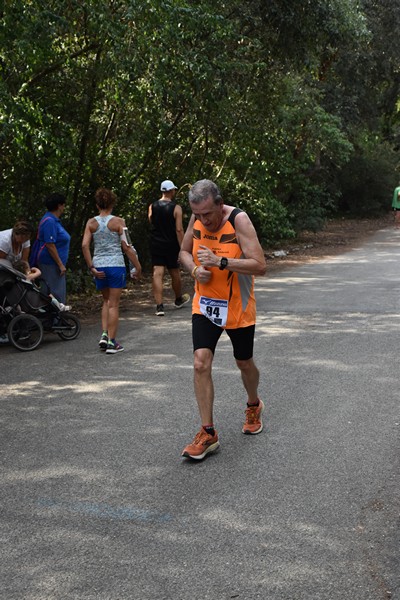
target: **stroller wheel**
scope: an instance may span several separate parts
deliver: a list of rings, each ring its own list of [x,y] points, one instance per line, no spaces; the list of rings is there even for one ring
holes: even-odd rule
[[[40,344],[43,338],[43,328],[39,319],[32,315],[28,314],[20,314],[12,319],[8,326],[7,332],[10,341],[19,351],[30,351],[36,349]]]
[[[66,340],[72,340],[78,337],[81,330],[81,325],[79,319],[75,315],[65,312],[61,312],[58,317],[58,321],[57,325],[54,329],[61,339]]]

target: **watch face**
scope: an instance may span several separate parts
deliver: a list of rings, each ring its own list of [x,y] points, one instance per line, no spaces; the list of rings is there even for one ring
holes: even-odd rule
[[[222,257],[221,260],[220,265],[220,269],[222,270],[226,268],[228,264],[228,259],[226,257]]]

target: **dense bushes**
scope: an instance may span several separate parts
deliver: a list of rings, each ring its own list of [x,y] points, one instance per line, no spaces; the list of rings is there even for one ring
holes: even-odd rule
[[[397,182],[396,171],[397,155],[389,144],[373,140],[359,146],[340,174],[340,187],[342,193],[338,207],[341,211],[357,216],[376,216],[387,210],[391,205],[393,190]]]
[[[0,14],[0,172],[0,230],[11,226],[19,215],[37,222],[43,210],[42,199],[51,191],[63,189],[69,198],[64,223],[72,234],[71,269],[76,273],[82,265],[80,242],[85,221],[94,214],[94,192],[98,186],[112,187],[119,197],[118,213],[125,216],[144,265],[148,258],[147,204],[159,196],[159,182],[171,177],[180,188],[178,196],[188,220],[186,196],[189,184],[206,176],[220,184],[226,202],[243,207],[251,216],[264,243],[274,243],[304,228],[319,229],[328,215],[341,210],[357,214],[374,214],[390,205],[391,191],[398,181],[399,115],[398,110],[400,45],[393,42],[393,28],[387,26],[400,20],[399,2],[378,0],[290,3],[229,0],[176,1],[152,0],[117,2],[105,0],[66,3],[61,0],[38,3],[16,0],[5,5]]]

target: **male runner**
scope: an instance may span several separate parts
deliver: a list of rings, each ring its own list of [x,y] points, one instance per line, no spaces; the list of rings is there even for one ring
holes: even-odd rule
[[[193,442],[184,448],[182,456],[199,460],[219,447],[218,435],[213,422],[213,411],[214,391],[211,371],[214,354],[218,340],[224,329],[230,337],[237,366],[240,370],[243,384],[247,394],[246,419],[242,429],[244,434],[259,434],[263,429],[262,412],[265,406],[258,396],[259,372],[253,360],[253,348],[256,314],[254,291],[254,276],[266,274],[266,260],[255,230],[247,214],[239,209],[224,204],[216,183],[205,179],[195,183],[189,191],[189,202],[193,213],[182,243],[180,255],[181,264],[190,272],[195,280],[195,291],[192,308],[192,332],[194,352],[194,388],[202,425]]]

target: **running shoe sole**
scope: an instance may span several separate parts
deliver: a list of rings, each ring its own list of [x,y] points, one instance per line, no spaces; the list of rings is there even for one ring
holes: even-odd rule
[[[111,348],[107,348],[106,353],[107,354],[115,354],[124,351],[124,348],[120,347],[122,348],[114,349],[116,348],[109,349]]]
[[[261,427],[257,430],[253,432],[246,430],[242,429],[242,433],[246,435],[255,435],[261,433],[263,429],[263,425],[261,422]]]
[[[207,447],[201,455],[192,455],[185,451],[182,453],[182,457],[187,458],[189,458],[195,460],[202,460],[208,454],[214,452],[218,449],[220,445],[219,441],[216,442]]]
[[[178,309],[182,308],[185,305],[191,300],[190,296],[180,304],[178,304],[174,303],[175,308]]]

